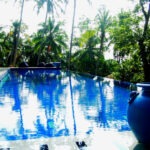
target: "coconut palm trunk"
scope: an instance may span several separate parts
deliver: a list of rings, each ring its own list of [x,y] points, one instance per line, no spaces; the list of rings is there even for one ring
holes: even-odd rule
[[[76,10],[77,0],[74,0],[73,10],[72,23],[71,33],[70,42],[69,55],[68,64],[68,68],[70,71],[71,67],[71,59],[72,51],[73,43],[74,31],[74,27],[76,14]],[[92,2],[90,0],[86,0],[90,3]]]
[[[12,51],[10,64],[11,66],[15,66],[16,65],[17,51],[19,43],[20,35],[21,26],[22,22],[23,15],[24,3],[25,0],[22,0],[21,4],[21,8],[20,17],[18,29],[15,29],[16,31],[14,39],[14,47]]]
[[[143,33],[140,39],[139,40],[138,45],[139,43],[140,52],[140,56],[143,64],[144,76],[144,81],[146,82],[150,82],[150,63],[147,56],[148,56],[150,51],[148,46],[146,46],[145,42],[148,37],[149,24],[150,16],[150,0],[147,2],[148,1],[139,0],[140,5],[142,9],[142,12],[144,16],[144,28]],[[148,8],[146,12],[144,5],[146,3],[146,1],[148,5]]]
[[[48,18],[49,12],[50,14],[49,9],[49,0],[46,0],[46,10],[45,21],[45,25],[46,25]],[[42,51],[43,46],[40,47],[42,48],[39,49],[39,53],[37,57],[37,67],[39,65],[40,61],[40,55]],[[43,40],[41,44],[41,45],[43,45]],[[43,36],[44,38],[44,34],[43,32]]]
[[[71,34],[70,43],[69,56],[68,69],[70,70],[71,65],[71,61],[72,47],[73,43],[74,29],[75,20],[76,10],[76,0],[74,0],[74,5],[73,12],[72,23]]]

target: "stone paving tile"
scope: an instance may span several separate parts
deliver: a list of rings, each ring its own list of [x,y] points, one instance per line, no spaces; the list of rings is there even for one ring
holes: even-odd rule
[[[124,132],[104,131],[98,131],[97,133],[89,135],[71,136],[66,137],[46,138],[34,139],[28,140],[8,141],[0,141],[0,150],[7,150],[7,148],[10,148],[10,150],[40,150],[41,145],[47,145],[48,149],[48,150],[100,150],[100,149],[105,150],[141,150],[136,148],[139,147],[135,138],[132,132]],[[41,149],[42,150],[47,150],[47,149]]]

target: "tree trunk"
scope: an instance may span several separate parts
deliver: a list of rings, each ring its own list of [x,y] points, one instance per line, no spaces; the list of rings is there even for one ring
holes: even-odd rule
[[[45,22],[45,26],[46,24],[48,19],[49,11],[48,9],[49,5],[49,0],[46,1],[46,7],[47,5],[46,9]],[[43,47],[41,46],[40,50],[39,48],[39,53],[37,57],[37,60],[36,65],[38,66],[40,62],[40,55],[42,52]],[[43,42],[42,40],[41,45],[43,45],[44,41]],[[44,36],[45,32],[44,34],[43,32],[43,38]]]
[[[16,37],[13,38],[15,38],[14,41],[14,48],[12,54],[11,58],[12,57],[11,61],[11,65],[14,66],[15,66],[16,62],[16,56],[17,58],[16,54],[17,56],[17,51],[19,43],[20,33],[22,21],[23,12],[24,6],[24,0],[22,0],[21,10],[20,17],[19,25],[18,30],[16,34]]]
[[[101,33],[100,38],[101,42],[100,40],[100,54],[103,55],[104,49],[104,45],[105,33],[105,29],[101,29]]]
[[[13,48],[10,59],[10,64],[11,66],[15,66],[16,55],[17,51],[16,53],[17,49],[17,42],[18,34],[17,36],[18,32],[18,26],[16,25],[14,25],[14,29],[13,38]]]
[[[140,39],[139,38],[139,42],[138,45],[139,43],[140,52],[140,56],[143,64],[144,76],[144,81],[146,82],[150,82],[150,63],[147,57],[147,54],[149,50],[148,51],[148,47],[146,47],[145,42],[147,39],[148,29],[148,25],[150,17],[150,0],[149,0],[148,5],[148,10],[146,13],[144,6],[144,4],[142,0],[139,0],[140,5],[142,9],[142,10],[145,20],[143,33]]]
[[[69,57],[68,68],[70,71],[71,61],[71,57],[72,49],[72,45],[74,33],[74,25],[76,12],[76,0],[74,0],[74,6],[73,13],[72,24],[71,37],[70,44]]]
[[[144,81],[146,82],[150,82],[150,65],[147,59],[146,46],[144,45],[144,41],[142,38],[139,42],[140,52],[141,59],[143,64],[144,76]]]

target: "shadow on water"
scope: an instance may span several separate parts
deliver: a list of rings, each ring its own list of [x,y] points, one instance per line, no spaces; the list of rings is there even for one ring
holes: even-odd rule
[[[74,135],[76,135],[76,130],[77,130],[75,116],[74,103],[73,95],[73,91],[72,82],[70,71],[69,74],[69,83],[70,89],[71,99],[72,109],[72,113],[73,117],[72,115],[73,119],[73,125],[74,127],[73,126],[74,130]]]
[[[106,114],[106,101],[104,91],[103,92],[104,86],[106,83],[102,82],[98,82],[100,93],[100,98],[101,106],[99,106],[99,115],[100,127],[107,128],[109,127],[109,125],[107,121]]]

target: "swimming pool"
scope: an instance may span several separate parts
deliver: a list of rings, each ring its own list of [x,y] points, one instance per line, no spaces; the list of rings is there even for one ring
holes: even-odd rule
[[[15,140],[34,139],[44,137],[52,137],[76,135],[85,134],[90,134],[97,130],[114,130],[121,132],[130,130],[127,120],[127,111],[128,99],[130,91],[128,89],[115,85],[113,80],[105,78],[96,77],[90,76],[85,76],[67,71],[51,69],[11,69],[7,75],[0,83],[0,141],[7,140]]]

